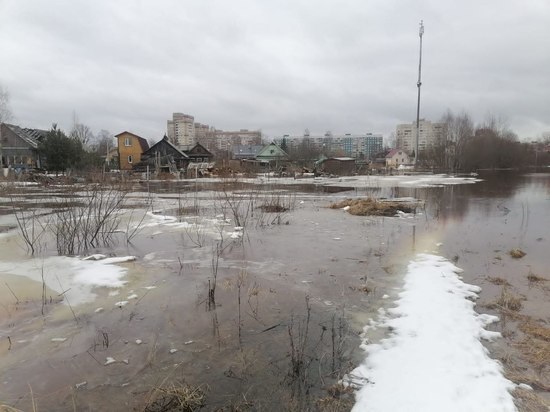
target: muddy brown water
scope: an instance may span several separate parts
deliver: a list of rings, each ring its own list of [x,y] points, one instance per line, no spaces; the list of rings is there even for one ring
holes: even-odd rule
[[[477,307],[480,312],[492,312],[484,307],[500,295],[502,287],[488,281],[489,276],[507,279],[513,292],[525,297],[521,313],[547,324],[550,320],[549,292],[543,283],[535,286],[526,279],[530,272],[549,279],[550,174],[493,173],[480,176],[485,180],[475,184],[422,188],[396,187],[355,188],[347,182],[344,188],[325,189],[312,185],[272,186],[262,194],[264,201],[275,191],[292,203],[292,210],[275,217],[260,213],[247,217],[242,239],[231,239],[224,234],[223,249],[216,260],[215,232],[163,227],[144,227],[129,245],[120,235],[112,246],[89,251],[120,256],[136,255],[137,261],[121,264],[128,268],[125,285],[117,296],[111,296],[107,288],[97,288],[95,302],[69,306],[54,286],[45,293],[54,298],[42,308],[42,284],[7,272],[0,273],[0,402],[25,410],[143,410],[157,387],[178,381],[200,386],[207,392],[205,411],[248,407],[252,410],[313,410],[328,388],[363,359],[360,334],[364,325],[397,297],[408,260],[418,252],[438,253],[458,263],[466,281],[483,287]],[[220,207],[219,184],[185,184],[169,182],[149,186],[146,194],[137,185],[130,199],[132,211],[153,197],[153,209],[178,216],[178,211],[199,211],[200,216],[179,215],[178,220],[195,222],[217,216],[232,217],[229,208]],[[371,195],[378,197],[412,197],[426,201],[416,216],[407,218],[359,217],[326,206],[348,197]],[[500,322],[492,327],[510,337],[488,346],[494,355],[516,356],[513,340],[521,338],[514,322]],[[14,261],[30,259],[20,241],[2,234],[1,260]],[[225,190],[242,195],[255,188],[234,182]],[[44,205],[56,194],[51,188],[41,204],[38,189],[32,188],[32,202]],[[215,307],[208,304],[208,285],[213,283],[216,272]],[[113,305],[132,292],[139,297],[121,308]],[[527,252],[523,259],[512,259],[507,251],[517,247]],[[548,367],[539,370],[523,363],[535,373],[548,374]],[[370,340],[380,339],[384,331],[369,335]],[[257,219],[278,224],[257,225]],[[107,357],[118,362],[104,366]],[[343,402],[339,410],[350,409]],[[0,221],[6,227],[14,222]]]

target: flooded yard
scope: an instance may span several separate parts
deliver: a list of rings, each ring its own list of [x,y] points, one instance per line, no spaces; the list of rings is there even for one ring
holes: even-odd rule
[[[10,183],[2,186],[0,208],[0,403],[21,410],[165,411],[174,409],[175,400],[184,398],[207,410],[351,410],[355,403],[352,373],[367,357],[362,345],[384,342],[393,329],[374,326],[394,308],[404,287],[407,266],[420,252],[440,256],[462,269],[463,282],[481,287],[475,308],[478,313],[497,315],[500,320],[486,327],[503,335],[484,344],[491,358],[501,361],[504,376],[518,386],[512,391],[518,410],[543,410],[550,400],[550,275],[549,236],[550,174],[521,175],[503,172],[463,178],[436,176],[353,177],[327,180],[275,178],[148,182],[101,191],[82,186],[21,186]],[[415,210],[388,216],[357,216],[330,205],[349,199],[371,198],[401,201]],[[88,237],[101,218],[105,221],[94,236]],[[521,258],[510,252],[517,249],[525,253]]]

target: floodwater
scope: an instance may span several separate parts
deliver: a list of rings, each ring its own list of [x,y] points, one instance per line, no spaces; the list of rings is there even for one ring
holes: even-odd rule
[[[396,299],[407,263],[415,253],[426,251],[443,255],[464,269],[464,281],[483,287],[477,307],[480,312],[496,313],[488,307],[502,292],[503,286],[494,284],[495,277],[507,280],[509,290],[523,298],[521,314],[544,324],[550,322],[550,281],[529,281],[529,273],[549,280],[550,174],[521,175],[505,172],[481,175],[482,181],[472,184],[409,184],[373,178],[367,186],[350,177],[321,186],[306,182],[287,186],[276,180],[258,186],[253,182],[169,182],[142,184],[127,195],[121,227],[141,226],[129,243],[123,233],[117,233],[110,245],[87,251],[113,256],[135,256],[137,260],[117,265],[125,270],[123,287],[81,287],[70,283],[71,271],[57,261],[53,239],[44,234],[39,251],[31,258],[18,234],[10,200],[5,195],[0,203],[0,260],[0,402],[22,410],[91,410],[96,411],[143,410],[159,392],[155,389],[176,382],[199,385],[206,394],[206,410],[246,409],[253,410],[311,410],[327,404],[327,390],[362,360],[361,339],[380,340],[385,331],[373,331],[362,337],[363,327]],[[423,201],[416,215],[396,217],[358,217],[327,206],[346,197],[416,198]],[[488,346],[495,358],[510,359],[538,382],[548,385],[548,365],[530,365],[516,348],[523,338],[515,319],[506,319],[492,326],[506,337]],[[18,191],[15,203],[43,214],[55,209],[55,199],[67,199],[66,188],[27,187]],[[291,210],[265,213],[257,206],[282,203]],[[335,400],[333,410],[350,410],[350,399]],[[513,259],[508,252],[516,247],[527,253],[522,259]],[[45,267],[49,275],[43,292],[42,274]],[[215,282],[214,303],[208,292]],[[253,207],[243,213],[243,206],[253,201]],[[108,356],[117,362],[105,365]]]

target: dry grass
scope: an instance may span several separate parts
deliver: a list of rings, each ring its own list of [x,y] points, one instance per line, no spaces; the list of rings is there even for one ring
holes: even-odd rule
[[[513,346],[519,351],[521,359],[529,364],[532,368],[527,368],[525,364],[517,363],[518,359],[511,357],[501,360],[507,365],[506,372],[506,377],[511,380],[517,383],[526,383],[536,390],[550,392],[550,384],[547,377],[548,375],[544,372],[550,365],[550,328],[544,326],[539,324],[530,318],[526,318],[519,324],[519,328],[526,336],[518,343]],[[531,410],[522,408],[520,410]]]
[[[486,279],[493,284],[496,285],[511,286],[509,282],[505,279],[500,277],[494,277],[488,276]]]
[[[290,209],[286,207],[278,204],[266,204],[258,207],[258,208],[267,213],[281,213],[285,212],[289,210]]]
[[[361,285],[363,286],[349,286],[350,290],[354,291],[358,291],[363,292],[367,294],[372,292],[371,288],[366,285]]]
[[[548,279],[537,275],[530,271],[527,277],[528,281],[531,283],[537,283],[544,282],[548,281]]]
[[[11,407],[7,405],[0,405],[0,412],[23,412],[22,410]]]
[[[527,254],[525,252],[520,249],[516,248],[511,250],[510,249],[509,253],[512,258],[518,259],[523,257]]]
[[[337,203],[331,204],[329,208],[336,209],[341,209],[349,206],[348,212],[353,215],[362,216],[395,216],[398,211],[409,213],[415,212],[416,206],[400,202],[385,201],[381,201],[371,198],[367,199],[347,199]]]
[[[530,390],[517,387],[512,393],[513,397],[514,395],[516,405],[521,412],[537,412],[546,411],[550,410],[550,404],[543,399],[534,392]]]
[[[183,383],[176,383],[161,387],[155,389],[155,398],[147,404],[144,410],[146,412],[160,412],[177,411],[190,412],[200,410],[205,404],[206,390],[199,386],[194,386]]]
[[[508,310],[514,312],[518,312],[522,307],[522,302],[525,298],[521,297],[510,292],[506,286],[502,289],[500,297],[496,300],[486,305],[487,308],[497,310]]]
[[[537,324],[533,321],[529,320],[520,324],[520,330],[526,334],[548,342],[550,343],[550,328]],[[550,361],[550,356],[548,357],[549,361]]]
[[[538,370],[542,370],[550,365],[550,345],[548,342],[535,338],[531,337],[527,337],[519,343],[517,345],[521,352],[523,357]],[[550,390],[550,386],[546,386],[544,390]]]
[[[316,401],[316,405],[319,411],[324,412],[339,412],[348,411],[354,406],[354,391],[352,387],[340,384],[336,384],[326,389],[329,395],[321,398]]]

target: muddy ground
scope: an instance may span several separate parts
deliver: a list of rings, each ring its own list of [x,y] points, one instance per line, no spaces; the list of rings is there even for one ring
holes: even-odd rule
[[[549,359],[536,359],[527,349],[546,339],[525,333],[526,321],[546,328],[550,320],[548,236],[549,175],[525,176],[486,176],[483,182],[465,185],[418,187],[374,184],[369,187],[355,185],[353,178],[329,185],[280,185],[274,181],[258,185],[236,181],[204,183],[163,182],[135,185],[125,199],[124,219],[142,223],[138,234],[128,243],[125,234],[117,233],[108,247],[97,247],[86,252],[120,256],[136,255],[137,261],[119,264],[129,269],[122,289],[97,288],[94,302],[71,305],[71,292],[51,284],[43,293],[43,283],[2,271],[0,290],[0,402],[24,410],[153,410],[152,402],[169,383],[197,385],[204,394],[204,410],[350,410],[354,396],[335,390],[338,380],[363,360],[361,328],[383,308],[390,307],[397,296],[407,262],[416,252],[436,252],[458,263],[466,281],[483,287],[477,311],[500,314],[503,320],[494,326],[505,338],[487,346],[493,355],[502,361],[511,380],[530,384],[542,401],[519,404],[522,409],[540,406],[548,397]],[[328,206],[344,199],[370,196],[393,198],[410,197],[424,201],[415,214],[396,217],[355,216]],[[5,191],[1,204],[0,224],[3,228],[0,253],[1,262],[18,262],[31,259],[12,217],[13,203]],[[48,202],[73,197],[71,188],[18,188],[17,206],[46,213],[56,208]],[[517,311],[496,304],[504,291],[522,301]],[[197,226],[168,225],[142,213],[146,210]],[[56,253],[52,238],[46,239],[36,259]],[[249,213],[234,212],[234,206],[254,201]],[[287,207],[268,213],[258,207],[276,203]],[[527,253],[520,259],[513,259],[508,252],[517,247]],[[383,336],[384,331],[378,331],[366,337],[373,342]],[[215,280],[215,298],[208,297]],[[114,304],[128,299],[123,307]],[[105,365],[110,356],[116,362]]]

